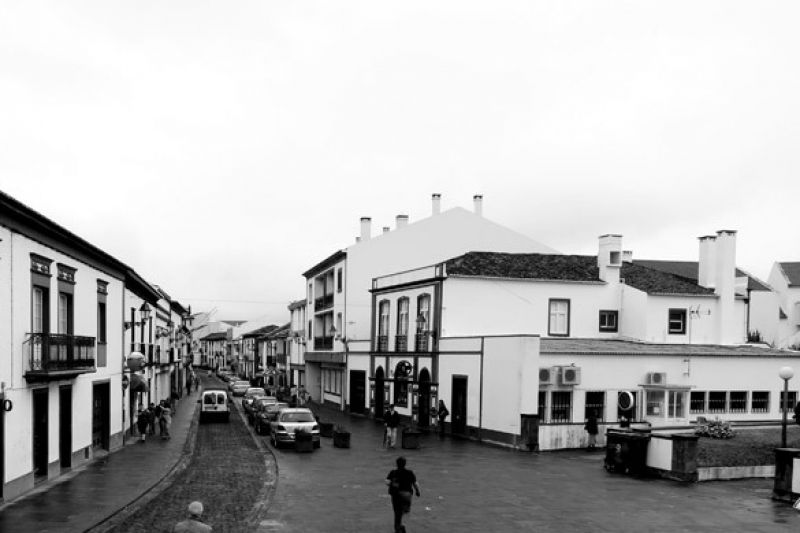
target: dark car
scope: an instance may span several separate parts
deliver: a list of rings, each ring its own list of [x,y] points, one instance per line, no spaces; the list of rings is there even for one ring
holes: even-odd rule
[[[288,404],[281,402],[264,403],[259,410],[254,413],[254,426],[257,434],[264,434],[270,432],[270,425],[277,417],[281,411],[289,407]]]

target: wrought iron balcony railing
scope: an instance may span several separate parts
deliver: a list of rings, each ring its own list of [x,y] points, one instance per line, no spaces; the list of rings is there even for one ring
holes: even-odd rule
[[[408,335],[396,335],[395,340],[395,352],[407,352],[408,348]]]
[[[328,308],[333,306],[334,296],[331,292],[331,294],[324,295],[315,299],[314,303],[315,311],[320,311]]]
[[[331,350],[333,347],[333,336],[326,336],[324,337],[314,337],[314,350]]]
[[[67,334],[35,333],[28,333],[24,344],[27,349],[29,364],[25,377],[30,381],[62,378],[95,371],[95,337],[79,336]]]
[[[418,332],[415,336],[415,352],[425,352],[429,351],[429,332]]]
[[[381,352],[383,353],[388,352],[388,335],[379,335],[377,338],[377,352]]]

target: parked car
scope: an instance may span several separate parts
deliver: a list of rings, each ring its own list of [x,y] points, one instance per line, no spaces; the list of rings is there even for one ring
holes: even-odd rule
[[[275,420],[270,423],[270,439],[273,446],[277,448],[286,443],[292,444],[295,440],[295,432],[302,431],[311,433],[313,445],[316,449],[320,447],[320,436],[319,427],[313,414],[310,409],[304,408],[287,408],[280,411]]]
[[[227,392],[221,388],[205,388],[198,401],[201,405],[199,420],[200,424],[215,419],[229,422],[230,412],[228,402]]]
[[[287,409],[289,405],[283,402],[271,401],[265,401],[263,404],[259,405],[258,410],[254,410],[253,415],[253,423],[256,433],[259,434],[269,433],[271,429],[270,425],[277,417],[281,410]]]
[[[239,380],[241,381],[236,381],[232,382],[232,385],[230,389],[233,396],[243,396],[247,389],[251,387],[249,381]]]
[[[252,406],[252,403],[255,398],[267,396],[267,395],[263,388],[257,387],[249,387],[245,392],[243,396],[242,402],[242,406],[245,411],[245,413],[249,413]]]
[[[277,399],[272,396],[261,396],[255,398],[247,414],[248,423],[255,426],[255,420],[257,413],[267,405],[277,403]]]

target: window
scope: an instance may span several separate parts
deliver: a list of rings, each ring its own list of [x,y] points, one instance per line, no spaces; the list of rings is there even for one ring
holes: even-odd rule
[[[668,334],[686,334],[686,309],[669,309],[668,316]]]
[[[586,393],[584,418],[588,418],[590,414],[595,413],[599,420],[605,420],[605,391],[587,391]]]
[[[343,276],[343,272],[342,268],[338,268],[337,271],[337,292],[340,293],[342,292],[342,288],[343,282],[342,284]]]
[[[708,408],[708,413],[725,413],[726,411],[727,395],[725,391],[709,391]]]
[[[569,336],[569,313],[570,301],[562,299],[551,299],[549,302],[549,314],[548,335],[553,336]]]
[[[796,404],[797,400],[797,391],[789,391],[788,396],[787,413],[793,413],[793,409]],[[780,394],[781,402],[780,407],[781,413],[783,412],[784,400],[785,395],[783,390]]]
[[[706,391],[691,391],[690,396],[690,413],[702,413],[706,412],[705,402],[706,398]]]
[[[646,416],[653,416],[662,417],[664,413],[665,390],[646,390]]]
[[[398,300],[398,312],[397,331],[397,335],[408,335],[409,315],[409,298],[402,298]]]
[[[753,391],[751,394],[751,412],[756,413],[767,413],[769,410],[769,399],[770,395],[769,391]]]
[[[313,299],[313,285],[314,284],[310,283],[308,285],[308,304],[311,304]]]
[[[32,290],[32,332],[37,333],[49,333],[49,322],[48,318],[49,314],[48,296],[49,290],[43,287],[34,286]]]
[[[423,294],[418,297],[417,304],[417,331],[422,332],[430,330],[430,294]]]
[[[550,422],[571,422],[571,407],[572,391],[553,391],[551,394],[551,417]]]
[[[337,395],[341,395],[342,391],[342,373],[340,370],[332,369],[323,369],[323,388],[325,393]]]
[[[540,390],[538,394],[538,414],[540,422],[545,422],[545,417],[547,410],[546,408],[547,404],[546,400],[547,398],[547,392]]]
[[[618,332],[618,311],[614,310],[601,310],[599,313],[599,331],[604,332]]]
[[[684,399],[685,391],[668,391],[668,417],[673,418],[685,418],[685,403]]]
[[[307,337],[309,340],[312,339],[312,321],[310,320],[309,319],[308,324]]]
[[[390,303],[388,300],[380,301],[379,308],[379,325],[378,334],[381,336],[387,336],[389,333],[389,323]]]
[[[747,391],[731,391],[729,394],[729,413],[747,413]]]
[[[72,295],[63,292],[59,292],[58,309],[58,333],[63,334],[73,334],[73,316]]]

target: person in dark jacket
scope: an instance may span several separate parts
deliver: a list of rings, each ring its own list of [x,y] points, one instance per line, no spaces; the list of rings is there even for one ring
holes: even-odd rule
[[[449,412],[443,400],[439,400],[439,404],[437,412],[438,419],[439,431],[440,436],[445,436],[445,423],[446,419],[449,415]]]
[[[393,403],[384,415],[384,419],[386,430],[386,444],[388,448],[395,448],[397,437],[397,429],[400,423],[400,415],[395,409]]]
[[[588,434],[588,450],[593,450],[596,446],[596,442],[598,431],[598,418],[597,411],[593,410],[588,417],[585,425],[585,429]]]
[[[398,457],[396,461],[397,468],[391,471],[387,476],[386,480],[391,497],[394,516],[394,529],[396,533],[405,533],[405,529],[402,523],[402,515],[410,512],[412,496],[412,488],[418,498],[420,497],[420,490],[414,472],[406,468],[406,459],[403,457]]]

